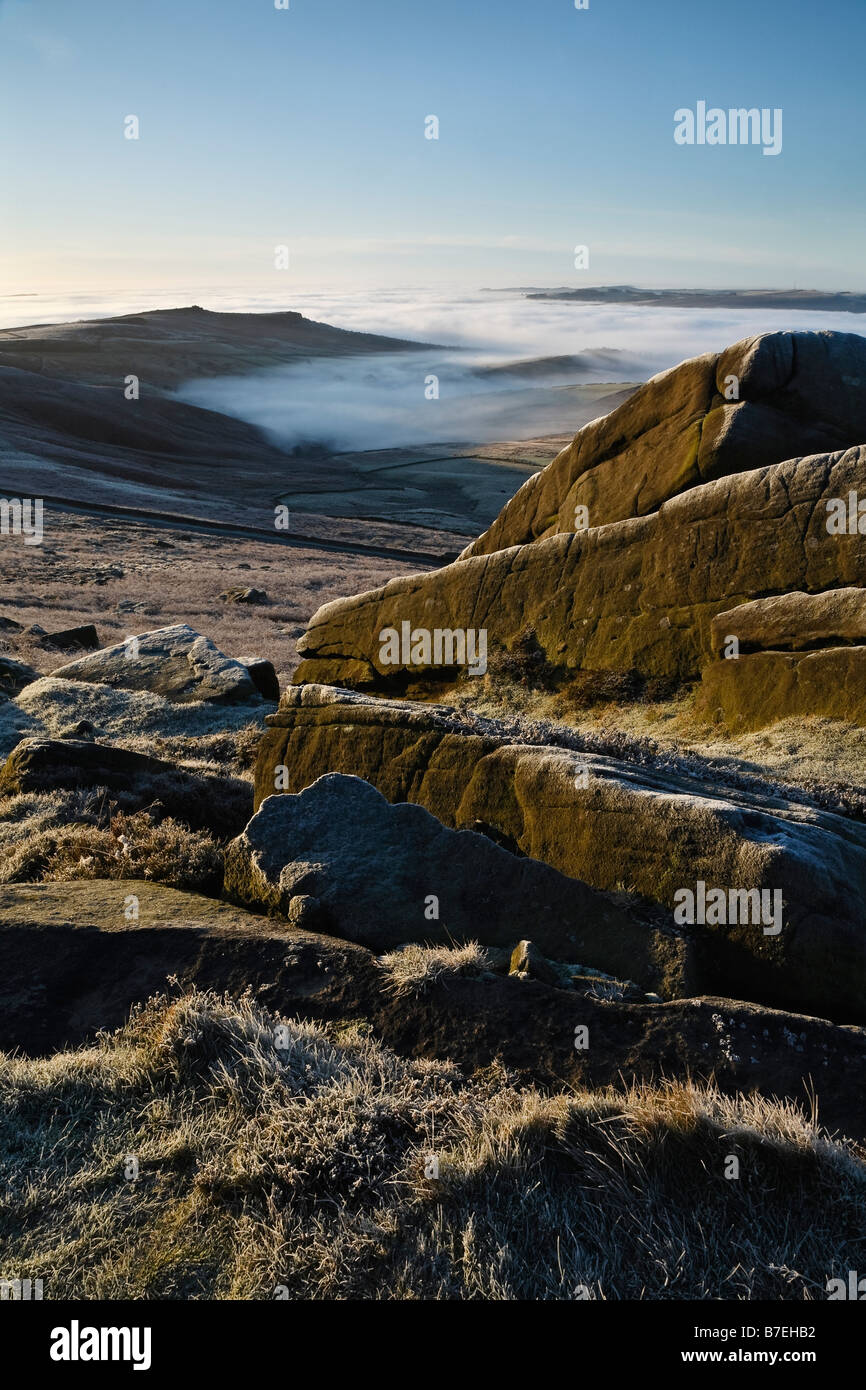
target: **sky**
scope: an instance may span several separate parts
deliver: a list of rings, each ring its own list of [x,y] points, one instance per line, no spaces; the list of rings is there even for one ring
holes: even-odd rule
[[[407,287],[631,284],[667,286],[866,288],[863,261],[866,226],[866,0],[591,0],[584,11],[568,0],[292,0],[286,11],[265,0],[0,0],[0,296],[47,295],[176,296],[179,303],[201,302],[209,292],[291,304],[293,293]],[[782,153],[766,157],[759,145],[676,145],[674,112],[708,106],[782,109]],[[288,246],[288,270],[275,267],[275,247]],[[124,121],[138,117],[139,139],[124,138]],[[425,139],[427,117],[438,117],[439,139]],[[589,249],[589,266],[574,267],[577,245]]]

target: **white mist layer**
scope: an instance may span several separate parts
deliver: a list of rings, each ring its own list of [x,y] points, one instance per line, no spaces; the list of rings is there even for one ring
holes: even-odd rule
[[[418,352],[318,359],[248,375],[189,382],[178,394],[182,399],[232,415],[265,429],[285,448],[316,443],[340,451],[445,443],[491,442],[572,431],[576,397],[566,384],[639,381],[700,353],[720,350],[743,338],[767,331],[825,329],[862,333],[866,328],[863,315],[802,310],[666,308],[532,300],[515,291],[437,292],[413,290],[291,292],[276,293],[151,291],[110,300],[82,294],[55,301],[41,295],[0,301],[0,320],[17,325],[133,312],[194,302],[215,310],[297,310],[312,319],[340,327],[439,345]],[[581,358],[571,374],[555,366],[518,375],[478,376],[479,367],[565,355]],[[430,375],[439,377],[439,399],[428,399]]]

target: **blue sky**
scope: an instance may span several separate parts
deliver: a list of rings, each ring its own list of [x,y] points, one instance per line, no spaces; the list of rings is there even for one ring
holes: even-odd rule
[[[263,0],[0,0],[0,170],[3,198],[0,268],[6,293],[179,287],[188,303],[200,286],[270,291],[286,276],[293,287],[572,285],[627,282],[650,285],[789,286],[864,289],[866,130],[866,2],[860,0],[595,0],[582,12],[569,0],[295,0],[286,12]],[[707,105],[783,108],[783,150],[775,159],[750,146],[678,147],[673,140],[674,110]],[[441,123],[438,142],[424,139],[424,118],[434,113]],[[273,247],[290,247],[289,271],[273,269]],[[574,270],[574,245],[590,247],[590,269]],[[123,139],[123,119],[139,116],[140,140]]]

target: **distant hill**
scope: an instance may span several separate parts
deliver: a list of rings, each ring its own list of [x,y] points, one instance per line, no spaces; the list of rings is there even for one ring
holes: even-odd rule
[[[866,294],[844,291],[755,289],[751,290],[671,289],[655,290],[623,285],[619,286],[594,286],[583,288],[523,288],[523,292],[528,299],[566,300],[587,303],[646,305],[662,307],[766,309],[866,313]]]
[[[0,365],[102,385],[114,385],[128,373],[136,374],[153,386],[170,391],[193,377],[245,372],[311,357],[414,350],[432,346],[423,343],[346,330],[309,320],[297,312],[245,313],[211,311],[195,306],[158,310],[104,319],[12,328],[0,331]]]

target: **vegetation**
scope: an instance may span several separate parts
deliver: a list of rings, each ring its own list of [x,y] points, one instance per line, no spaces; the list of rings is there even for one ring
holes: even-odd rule
[[[866,1188],[866,1160],[853,1144],[831,1139],[795,1107],[679,1083],[552,1096],[517,1084],[499,1067],[466,1077],[450,1062],[402,1061],[355,1027],[331,1032],[271,1018],[247,999],[231,1004],[206,994],[148,1001],[121,1030],[89,1047],[43,1059],[0,1058],[3,1277],[43,1278],[45,1298],[214,1298],[571,1299],[577,1298],[808,1299],[826,1297],[826,1282],[866,1263],[862,1210]],[[740,1159],[739,1178],[724,1177],[729,1154]]]

